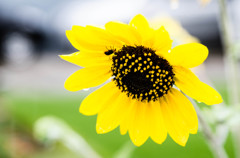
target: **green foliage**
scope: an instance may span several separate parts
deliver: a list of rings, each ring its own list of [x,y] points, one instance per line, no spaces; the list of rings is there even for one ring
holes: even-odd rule
[[[21,96],[13,95],[6,95],[10,102],[8,106],[10,110],[13,120],[14,124],[22,128],[31,133],[35,121],[43,116],[50,115],[56,116],[65,121],[68,125],[85,138],[88,143],[101,155],[105,158],[112,157],[116,152],[122,148],[122,147],[129,139],[128,135],[121,136],[118,128],[114,131],[107,134],[100,135],[96,134],[95,128],[96,122],[96,116],[85,116],[79,113],[78,110],[81,100],[87,95],[82,93],[73,96],[69,96],[67,91],[66,94],[48,94],[39,92],[38,94],[32,95],[34,94]],[[131,156],[133,158],[158,157],[177,158],[203,158],[212,158],[211,152],[208,148],[201,133],[196,134],[198,135],[191,135],[187,144],[186,147],[182,147],[173,142],[169,136],[161,146],[155,143],[149,139],[144,145],[135,149]],[[229,152],[231,157],[233,152],[231,139],[228,139],[226,147],[227,151]],[[48,156],[53,156],[53,151],[42,154],[36,154],[35,158],[44,157],[48,154]],[[16,127],[15,130],[19,130]],[[58,151],[57,149],[54,150]]]

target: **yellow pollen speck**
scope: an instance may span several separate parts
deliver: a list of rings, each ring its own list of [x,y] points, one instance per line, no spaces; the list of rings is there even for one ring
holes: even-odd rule
[[[143,70],[140,70],[141,73],[143,73]]]
[[[169,85],[172,83],[168,82],[168,86]]]
[[[163,92],[163,89],[160,89],[160,92]]]
[[[133,54],[132,56],[134,59],[135,55],[135,54]]]
[[[129,55],[130,54],[126,54],[127,58]]]
[[[158,72],[161,72],[161,69],[158,69]]]
[[[146,62],[148,61],[144,61],[144,64],[148,63]]]
[[[152,59],[148,58],[146,59],[149,61]]]
[[[167,75],[169,72],[167,70],[165,74]]]
[[[129,68],[133,67],[131,66],[133,65],[129,65]]]
[[[125,62],[128,62],[128,59],[125,59]]]
[[[142,66],[142,63],[137,64],[140,66]]]
[[[121,61],[124,59],[120,58]]]
[[[165,73],[165,70],[162,70],[163,73]]]
[[[155,66],[152,66],[153,69],[155,69]]]
[[[134,65],[136,63],[132,62],[131,64]]]
[[[160,67],[157,65],[156,68],[157,69]]]
[[[149,78],[149,75],[146,75],[146,78]]]
[[[152,65],[154,63],[152,61],[148,64]]]
[[[127,58],[132,59],[132,57],[130,56]]]
[[[144,53],[144,56],[147,56],[147,53]]]
[[[136,63],[139,61],[136,59],[135,62]]]
[[[115,59],[115,62],[118,62],[118,59]]]
[[[144,67],[143,70],[146,70],[146,67]]]
[[[158,83],[161,85],[163,85],[163,83]]]
[[[142,67],[138,67],[138,70],[142,69],[140,68]]]
[[[145,96],[148,96],[148,93],[146,91]]]
[[[147,69],[151,68],[149,67],[151,66],[147,65]]]
[[[159,73],[156,73],[157,76],[159,76]]]
[[[138,60],[142,60],[141,56],[140,58],[139,56]]]
[[[137,68],[135,68],[134,71],[135,73],[137,70]]]
[[[125,56],[121,57],[124,59],[125,59]]]
[[[164,81],[167,82],[169,80],[165,79]]]
[[[156,89],[159,89],[159,86],[157,86]]]
[[[154,76],[155,75],[151,75],[152,79]]]
[[[153,54],[149,53],[147,54],[150,56]]]
[[[151,78],[151,82],[153,82],[153,78]]]

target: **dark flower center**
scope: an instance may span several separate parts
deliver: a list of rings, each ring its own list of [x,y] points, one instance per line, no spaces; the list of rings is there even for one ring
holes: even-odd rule
[[[113,58],[112,56],[113,63],[111,69],[114,77],[113,79],[117,86],[122,92],[126,92],[129,97],[142,101],[155,101],[162,96],[167,93],[169,89],[173,86],[174,82],[173,78],[174,74],[170,65],[167,60],[157,55],[154,50],[140,46],[124,46],[118,51],[113,50]]]

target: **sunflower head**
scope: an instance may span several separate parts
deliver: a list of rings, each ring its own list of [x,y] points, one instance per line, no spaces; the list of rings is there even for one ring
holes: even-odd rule
[[[98,114],[96,128],[98,133],[107,133],[120,126],[120,133],[125,134],[128,132],[133,143],[138,146],[142,145],[149,137],[157,143],[161,144],[169,134],[174,141],[184,147],[188,139],[189,135],[197,133],[198,125],[197,115],[191,103],[183,93],[199,101],[210,105],[222,102],[221,96],[212,88],[198,79],[189,68],[195,67],[203,63],[208,55],[208,50],[203,44],[193,43],[180,45],[172,49],[172,41],[168,33],[163,26],[156,29],[151,28],[143,15],[137,15],[127,24],[119,22],[110,22],[106,24],[104,29],[96,27],[90,26],[83,27],[79,26],[73,26],[72,30],[66,32],[67,37],[75,48],[80,51],[69,55],[61,55],[60,58],[85,68],[79,70],[71,75],[65,82],[65,88],[71,91],[76,91],[91,87],[99,86],[111,78],[111,81],[107,83],[85,98],[81,104],[79,111],[86,115],[93,115]]]

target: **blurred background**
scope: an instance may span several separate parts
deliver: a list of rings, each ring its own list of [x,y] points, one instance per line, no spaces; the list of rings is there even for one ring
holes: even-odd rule
[[[224,75],[223,52],[221,41],[221,33],[219,25],[219,8],[217,0],[134,0],[45,0],[0,0],[0,7],[0,158],[41,158],[90,157],[119,158],[124,157],[141,158],[150,157],[185,158],[198,157],[213,158],[212,154],[201,133],[191,136],[185,148],[175,144],[169,137],[161,146],[149,140],[141,147],[135,148],[129,141],[128,135],[120,136],[119,128],[105,135],[96,135],[95,128],[96,116],[87,117],[79,113],[78,109],[82,99],[96,88],[92,88],[87,91],[69,92],[64,89],[64,81],[71,74],[80,68],[60,59],[57,55],[71,53],[75,51],[65,36],[65,30],[70,30],[72,25],[103,25],[109,21],[121,21],[127,23],[135,15],[141,13],[149,20],[152,26],[156,28],[162,25],[168,30],[174,42],[174,46],[185,43],[200,42],[209,48],[209,56],[204,65],[194,70],[202,80],[213,85],[221,94],[227,104],[226,88]],[[230,18],[233,22],[232,30],[240,29],[240,0],[227,0]],[[234,157],[232,138],[228,136],[225,147],[230,157]],[[234,40],[239,40],[240,36],[239,30],[234,36]]]

